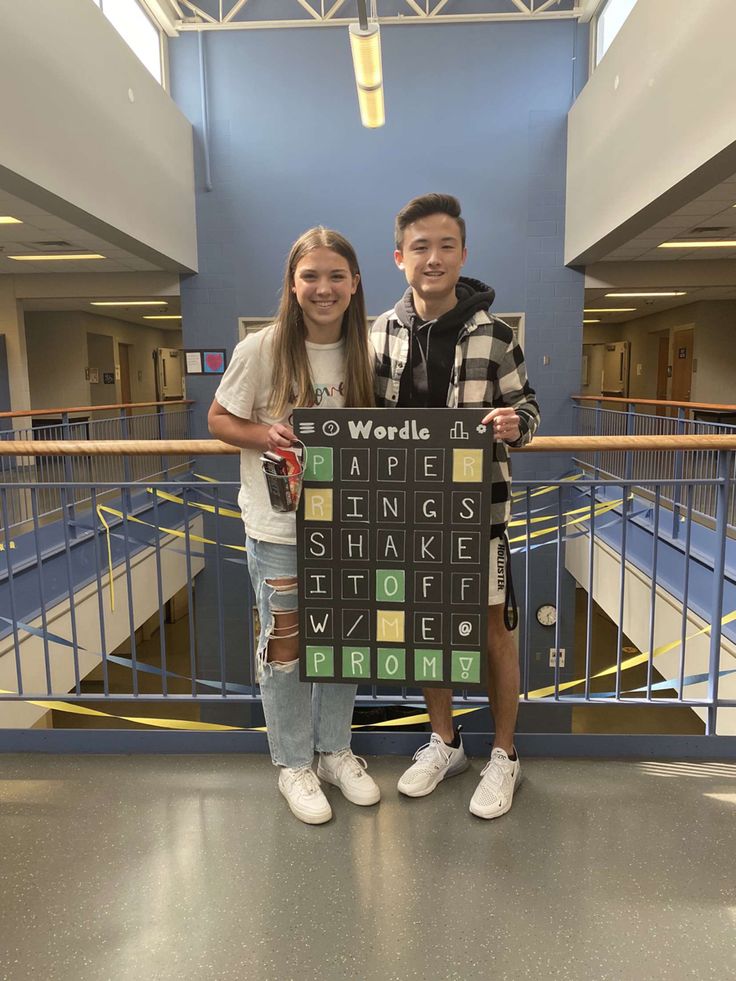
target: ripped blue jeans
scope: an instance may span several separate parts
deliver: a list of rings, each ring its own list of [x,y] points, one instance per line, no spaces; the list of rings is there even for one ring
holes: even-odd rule
[[[260,631],[257,650],[257,669],[271,755],[274,765],[294,768],[311,765],[315,752],[338,752],[349,747],[354,702],[357,686],[338,684],[313,684],[299,680],[299,661],[284,664],[266,660],[270,637],[286,639],[297,631],[278,626],[279,614],[298,611],[296,579],[297,573],[296,546],[254,540],[248,536],[246,540],[248,567],[260,617]],[[275,581],[294,579],[294,584],[271,585]]]

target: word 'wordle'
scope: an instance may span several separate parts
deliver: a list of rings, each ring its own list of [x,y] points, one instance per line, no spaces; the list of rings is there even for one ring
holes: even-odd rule
[[[304,483],[297,521],[301,679],[340,682],[473,688],[485,685],[485,644],[487,617],[492,436],[481,423],[479,410],[331,410],[297,409],[294,414],[294,430],[306,448]]]

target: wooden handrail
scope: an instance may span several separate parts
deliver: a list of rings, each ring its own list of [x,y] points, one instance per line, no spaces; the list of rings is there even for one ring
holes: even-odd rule
[[[239,449],[214,439],[165,440],[49,441],[45,440],[5,441],[0,438],[0,456],[110,456],[131,455],[136,456],[167,455],[190,456],[237,454]],[[621,451],[736,450],[736,435],[707,435],[558,436],[537,437],[527,447],[511,450],[518,453],[549,452],[561,453],[603,451]]]
[[[186,399],[170,400],[146,402],[96,405],[39,409],[17,410],[0,412],[0,419],[22,417],[38,417],[46,415],[54,415],[92,411],[140,408],[147,408],[165,405],[191,405],[196,400]]]
[[[650,405],[660,407],[688,408],[707,411],[736,412],[736,405],[728,404],[718,404],[661,400],[651,399],[630,398],[600,395],[571,395],[572,399],[578,401],[600,401],[638,405]]]

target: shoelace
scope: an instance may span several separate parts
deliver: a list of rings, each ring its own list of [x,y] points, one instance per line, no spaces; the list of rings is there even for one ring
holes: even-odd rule
[[[367,761],[363,758],[354,755],[351,750],[346,750],[343,754],[339,754],[338,763],[338,768],[347,768],[350,772],[352,776],[358,777],[362,777],[367,767]]]
[[[419,748],[414,755],[413,760],[423,768],[430,772],[442,765],[446,765],[449,759],[449,755],[444,750],[441,744],[441,739],[433,735],[430,742]]]
[[[502,761],[492,755],[491,758],[481,772],[481,778],[490,789],[497,792],[501,790],[506,779],[509,775],[502,765]]]
[[[321,788],[318,779],[313,770],[309,767],[304,767],[295,771],[293,775],[293,784],[298,787],[300,791],[308,795],[318,792]]]

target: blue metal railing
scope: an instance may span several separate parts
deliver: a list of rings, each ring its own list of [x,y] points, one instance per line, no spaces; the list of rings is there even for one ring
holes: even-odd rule
[[[0,484],[15,490],[7,496],[7,519],[11,528],[33,521],[29,497],[24,484],[37,486],[39,490],[36,501],[37,518],[45,520],[65,506],[73,519],[76,505],[90,499],[83,492],[84,483],[120,483],[165,477],[190,463],[188,457],[144,456],[56,456],[37,452],[23,457],[0,456]],[[191,403],[179,401],[170,403],[145,403],[120,406],[110,415],[110,407],[85,407],[55,410],[28,411],[26,415],[33,425],[0,431],[0,439],[6,441],[35,441],[42,452],[44,442],[61,440],[70,441],[145,440],[188,439],[191,433]],[[61,490],[62,481],[66,488],[65,495]]]
[[[710,449],[668,452],[662,449],[645,454],[627,452],[622,450],[598,451],[577,457],[576,462],[589,472],[599,475],[644,481],[659,478],[662,482],[662,499],[671,509],[672,529],[675,536],[681,531],[682,500],[680,495],[683,481],[705,479],[694,496],[693,513],[700,519],[715,519],[717,499],[716,478],[719,471],[718,455]],[[736,412],[727,412],[733,406],[722,406],[723,412],[718,414],[713,405],[696,419],[697,406],[662,402],[654,412],[649,404],[633,400],[588,396],[574,401],[576,432],[582,436],[614,436],[627,435],[650,436],[687,435],[691,436],[736,435]],[[732,496],[728,503],[727,523],[732,528],[736,527],[736,499]],[[636,410],[646,404],[648,412]],[[669,476],[673,479],[669,486],[666,480]],[[710,420],[731,419],[731,422]]]
[[[140,721],[146,704],[159,703],[157,715],[167,714],[169,728],[197,726],[218,727],[235,706],[258,708],[260,701],[254,670],[254,613],[236,499],[239,484],[186,473],[176,479],[147,480],[17,481],[0,489],[0,703],[39,702],[41,712],[53,701],[61,712],[95,704],[100,717]],[[608,476],[604,468],[573,471],[558,479],[516,482],[510,537],[521,617],[519,636],[523,707],[560,712],[593,705],[691,709],[700,713],[707,736],[719,733],[719,711],[736,709],[736,630],[736,575],[728,530],[733,503],[735,438],[713,453],[716,473],[691,478],[690,451],[682,450],[684,476],[645,477],[647,454],[633,451],[630,476]],[[418,707],[423,701],[419,690],[361,689],[357,705]],[[616,642],[602,652],[597,641],[595,600],[605,607],[606,597],[615,625]],[[212,453],[215,441],[152,445],[149,456],[201,457],[207,443]],[[9,516],[11,496],[20,492],[27,496],[30,526],[15,530]],[[183,607],[183,629],[174,646],[165,619],[166,604],[178,598]],[[645,615],[633,612],[631,569],[645,570]],[[536,451],[577,452],[586,442],[537,438]],[[694,514],[705,490],[713,501],[711,527],[695,526]],[[589,590],[576,650],[575,582]],[[671,508],[675,489],[681,513],[676,536],[665,529],[662,510]],[[535,613],[540,602],[553,602],[558,612],[553,628],[536,623]],[[59,495],[56,520],[41,523],[42,501],[50,489]],[[484,706],[486,698],[458,691],[454,702],[465,709]],[[141,648],[140,628],[154,615],[159,637]],[[616,571],[599,584],[602,564],[608,554],[619,556]],[[623,450],[612,447],[599,449],[601,460]],[[112,451],[89,445],[95,459]],[[661,610],[669,613],[663,638]]]

